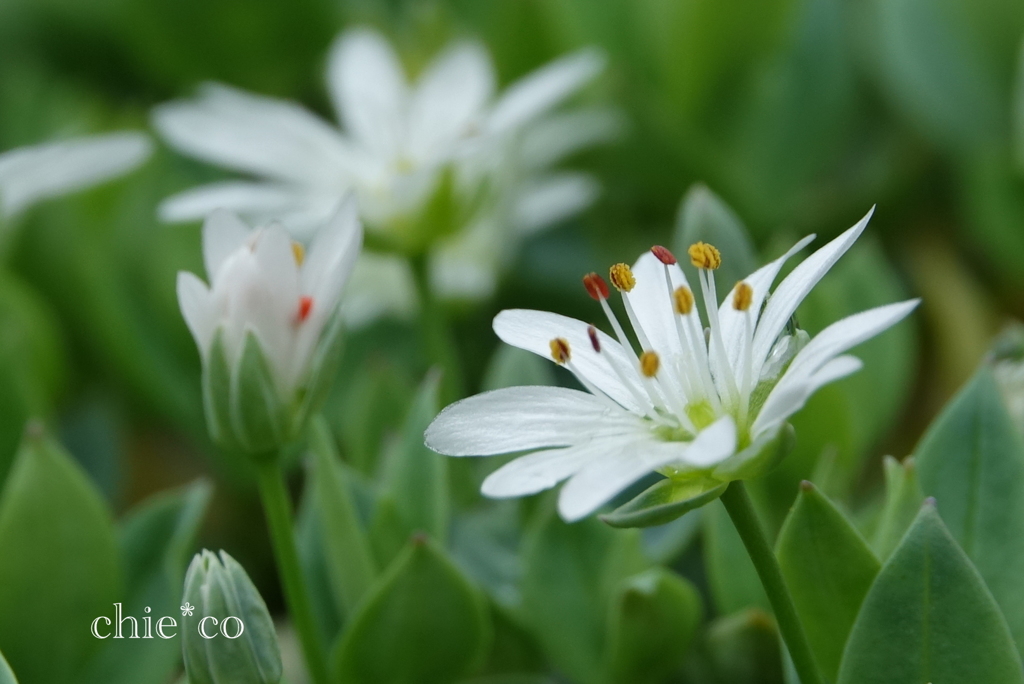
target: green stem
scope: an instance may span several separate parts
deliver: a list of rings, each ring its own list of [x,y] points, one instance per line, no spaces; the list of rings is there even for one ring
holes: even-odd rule
[[[429,280],[429,268],[425,257],[411,259],[411,264],[419,300],[419,324],[430,363],[442,368],[441,395],[442,403],[446,404],[463,397],[463,378],[453,335],[441,305],[433,295]]]
[[[309,597],[306,590],[299,563],[293,530],[290,498],[285,487],[283,473],[275,459],[257,465],[260,492],[285,597],[291,617],[302,647],[311,680],[314,684],[328,684],[329,680],[325,652],[316,629]]]
[[[808,642],[806,633],[799,618],[776,557],[764,534],[748,493],[742,481],[733,481],[720,497],[736,528],[753,563],[772,606],[782,636],[802,684],[824,684]]]

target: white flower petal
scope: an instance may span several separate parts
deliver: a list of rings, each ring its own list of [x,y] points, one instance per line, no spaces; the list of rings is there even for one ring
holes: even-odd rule
[[[434,61],[417,83],[410,107],[408,146],[410,156],[419,163],[430,165],[445,161],[455,153],[460,139],[471,133],[471,127],[477,124],[485,106],[493,94],[495,77],[487,50],[476,42],[464,42],[453,45]]]
[[[279,184],[238,181],[230,181],[200,186],[174,195],[162,201],[158,208],[158,217],[165,222],[186,222],[204,219],[219,208],[250,217],[279,214],[295,210],[305,203],[307,196],[303,191]]]
[[[166,103],[153,110],[153,124],[170,145],[183,153],[221,166],[271,179],[319,187],[343,186],[362,171],[367,162],[347,143],[338,131],[299,105],[291,102],[252,94],[217,84],[205,84],[196,99]]]
[[[489,475],[482,484],[481,493],[490,498],[504,498],[530,495],[549,489],[576,473],[595,453],[596,447],[592,441],[570,447],[538,451],[515,459]]]
[[[430,425],[425,434],[425,444],[434,451],[453,456],[489,455],[570,445],[599,434],[617,434],[630,429],[637,430],[638,420],[623,410],[618,416],[606,403],[588,393],[564,388],[540,386],[522,386],[491,391],[462,400],[445,408]]]
[[[735,452],[736,440],[735,426],[731,418],[727,416],[703,430],[692,443],[657,441],[649,435],[593,442],[593,458],[575,474],[562,489],[558,504],[559,512],[565,520],[571,522],[587,516],[645,475],[674,462],[694,463],[703,466],[710,466],[727,458]]]
[[[684,353],[675,322],[675,307],[665,275],[666,266],[650,252],[645,252],[635,263],[632,268],[636,283],[633,289],[625,294],[654,350],[663,356],[674,358]],[[686,276],[677,263],[668,267],[671,280],[672,293],[680,286],[688,286]]]
[[[251,229],[232,212],[221,209],[210,214],[203,225],[202,244],[205,268],[209,279],[212,283],[216,274],[227,257],[244,244],[251,234]]]
[[[634,399],[634,393],[644,394],[644,390],[632,376],[627,376],[627,382],[632,383],[632,392],[623,383],[610,364],[608,358],[614,359],[622,369],[632,369],[633,362],[619,343],[605,333],[597,331],[602,350],[599,354],[593,350],[587,331],[588,324],[568,317],[548,312],[518,309],[501,311],[494,319],[493,328],[500,339],[509,344],[532,352],[550,360],[550,340],[560,337],[565,339],[570,343],[573,365],[587,380],[624,407],[632,411],[643,412]]]
[[[210,292],[206,284],[195,275],[189,272],[182,271],[177,274],[177,294],[180,310],[203,358],[208,354],[214,334],[216,325],[216,320],[210,299]]]
[[[600,192],[600,183],[590,174],[579,172],[561,172],[533,179],[525,184],[520,190],[513,209],[513,220],[518,230],[524,234],[531,234],[568,218],[589,207],[596,199]]]
[[[864,364],[854,356],[839,356],[826,363],[815,373],[785,382],[781,381],[772,390],[751,427],[751,436],[755,440],[761,435],[777,426],[802,408],[810,397],[821,387],[858,371]]]
[[[387,41],[377,32],[363,28],[347,30],[336,40],[330,51],[327,76],[329,89],[336,109],[349,134],[376,154],[388,158],[396,158],[404,142],[406,113],[409,95],[405,76],[398,58]]]
[[[603,53],[593,49],[585,49],[569,55],[544,66],[512,84],[494,106],[487,124],[487,132],[496,133],[513,130],[556,106],[591,80],[604,68],[605,60]]]
[[[124,174],[142,164],[152,153],[152,145],[149,138],[143,134],[134,132],[123,132],[42,144],[15,149],[0,155],[0,208],[3,216],[11,216],[27,208],[38,200],[71,193],[106,181]]]
[[[301,270],[301,288],[303,293],[311,295],[323,308],[322,313],[328,316],[336,308],[341,291],[349,277],[361,250],[363,233],[354,198],[350,197],[341,203],[335,213],[323,228],[317,232],[307,254]]]
[[[519,152],[524,164],[531,169],[544,169],[577,152],[597,144],[609,141],[619,136],[625,128],[624,118],[617,110],[592,107],[569,112],[551,115],[531,125],[524,130]]]
[[[874,211],[874,206],[858,223],[818,250],[796,267],[781,283],[769,299],[763,314],[759,319],[752,346],[752,359],[753,377],[758,377],[762,366],[775,341],[799,305],[810,291],[856,240],[864,230]]]

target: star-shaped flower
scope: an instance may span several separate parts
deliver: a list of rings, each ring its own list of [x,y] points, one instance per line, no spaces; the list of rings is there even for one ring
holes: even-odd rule
[[[483,484],[483,493],[496,498],[533,494],[568,479],[559,496],[559,511],[567,521],[585,517],[646,474],[656,471],[682,482],[698,480],[711,486],[747,477],[765,467],[763,450],[816,390],[859,369],[862,362],[844,352],[897,323],[915,308],[917,299],[883,306],[840,319],[812,339],[803,331],[788,331],[788,324],[801,301],[863,231],[870,214],[802,262],[769,294],[769,289],[786,261],[814,239],[810,236],[736,285],[719,305],[713,273],[723,258],[713,246],[697,242],[687,254],[697,269],[709,321],[704,326],[694,305],[696,296],[672,253],[657,246],[630,267],[619,263],[610,270],[611,283],[620,291],[638,351],[608,304],[611,289],[597,273],[584,277],[585,287],[606,313],[614,338],[585,323],[553,313],[524,310],[504,310],[493,320],[496,334],[507,343],[552,358],[573,373],[588,392],[556,387],[516,387],[480,394],[447,407],[425,432],[427,446],[443,454],[462,456],[530,452],[495,471]]]

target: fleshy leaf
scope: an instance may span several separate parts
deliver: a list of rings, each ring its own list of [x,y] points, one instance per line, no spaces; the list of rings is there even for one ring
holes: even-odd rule
[[[613,527],[624,528],[647,527],[661,525],[672,521],[692,510],[699,508],[716,499],[724,492],[728,485],[715,480],[695,479],[681,481],[670,478],[666,478],[653,485],[630,501],[607,514],[599,516],[601,520]]]
[[[615,684],[656,684],[662,682],[686,658],[688,645],[696,632],[704,610],[697,590],[687,581],[669,570],[657,567],[626,579],[613,603],[608,639],[607,663],[608,681]]]
[[[3,559],[0,563],[0,648],[23,681],[68,684],[78,681],[77,673],[100,643],[90,635],[88,625],[99,615],[111,615],[113,603],[118,600],[120,577],[113,523],[103,500],[82,471],[58,444],[43,435],[40,426],[31,426],[0,498],[0,547]]]
[[[907,458],[902,463],[891,457],[886,457],[883,462],[886,485],[886,497],[883,509],[872,539],[872,549],[882,561],[888,558],[916,517],[924,498],[918,479],[916,465],[913,458]]]
[[[854,527],[832,503],[808,481],[802,487],[796,502],[779,535],[776,550],[780,566],[819,667],[827,680],[834,681],[839,668],[843,649],[864,598],[880,568],[880,564]]]
[[[997,386],[988,368],[982,368],[975,377],[951,402],[934,422],[920,442],[915,455],[922,491],[936,499],[938,511],[952,534],[981,574],[1007,619],[1019,649],[1024,647],[1024,441],[1007,414]]]
[[[979,682],[998,682],[1002,684],[1019,684],[1024,681],[1024,672],[1005,621],[981,577],[946,529],[932,505],[926,503],[915,522],[879,574],[865,599],[846,646],[837,684],[904,684],[911,682],[950,684],[975,684]]]
[[[351,622],[334,654],[335,680],[339,684],[446,684],[457,680],[482,658],[488,637],[488,626],[485,605],[482,598],[444,554],[428,539],[419,536],[413,540],[386,571]]]

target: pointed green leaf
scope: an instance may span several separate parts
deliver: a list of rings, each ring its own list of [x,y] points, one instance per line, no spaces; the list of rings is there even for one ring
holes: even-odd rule
[[[770,614],[756,608],[752,608],[715,620],[708,628],[706,649],[716,676],[712,681],[734,684],[776,684],[780,683],[781,661],[780,637],[775,622]]]
[[[833,681],[838,672],[844,646],[864,598],[880,568],[880,564],[857,531],[836,507],[809,482],[805,482],[794,506],[779,535],[776,550],[780,566],[819,667],[827,680]]]
[[[723,505],[717,501],[702,509],[703,525],[703,557],[711,595],[714,604],[719,614],[728,615],[750,607],[756,607],[770,613],[770,605],[752,562]]]
[[[488,628],[485,604],[480,595],[434,543],[423,536],[413,540],[380,579],[344,634],[334,654],[335,681],[339,684],[447,684],[461,677],[482,658],[488,637]]]
[[[385,567],[389,566],[402,549],[409,538],[407,528],[393,499],[388,494],[379,498],[376,504],[369,532],[370,536],[370,542],[378,567]]]
[[[552,663],[572,679],[587,684],[602,681],[608,617],[608,606],[623,579],[644,569],[647,563],[641,554],[638,531],[616,531],[592,518],[569,525],[549,511],[525,542],[522,588],[522,606],[525,620]]]
[[[311,426],[311,449],[314,455],[312,477],[316,495],[315,499],[323,532],[322,541],[338,607],[343,615],[351,615],[372,584],[376,571],[369,543],[359,522],[351,494],[344,465],[340,462],[326,421],[317,416]]]
[[[208,429],[214,442],[226,449],[234,449],[238,447],[235,437],[231,417],[231,373],[223,343],[223,329],[217,328],[208,356],[204,361],[202,377],[202,386],[204,406]]]
[[[88,627],[95,617],[112,613],[112,604],[119,599],[119,572],[113,523],[103,500],[84,474],[59,445],[43,435],[40,427],[34,426],[26,438],[0,498],[0,648],[23,681],[62,684],[77,682],[77,673],[100,643],[90,635]]]
[[[259,340],[250,330],[245,336],[242,352],[232,376],[231,411],[232,424],[239,442],[251,453],[270,451],[281,446],[289,436],[282,421],[282,407],[271,371]]]
[[[886,560],[898,544],[916,517],[924,498],[918,479],[916,464],[913,458],[907,458],[902,463],[887,455],[883,462],[886,486],[885,504],[872,539],[872,548],[879,558]]]
[[[690,511],[701,507],[715,500],[724,492],[728,485],[714,480],[695,480],[678,481],[671,478],[666,478],[656,483],[630,501],[608,514],[599,516],[601,520],[613,527],[622,528],[647,527],[661,525],[672,521]]]
[[[607,664],[608,682],[627,684],[660,683],[685,660],[689,644],[699,625],[703,611],[701,600],[697,590],[683,578],[664,568],[653,568],[625,580],[613,603],[608,638]]]
[[[125,581],[125,590],[122,598],[124,615],[145,616],[144,609],[150,607],[154,622],[162,616],[174,615],[179,605],[185,570],[211,494],[211,485],[204,480],[180,490],[160,493],[145,501],[128,514],[121,526],[120,536],[121,558]],[[155,638],[140,640],[106,640],[78,681],[94,684],[163,684],[179,662],[181,647],[178,641]]]
[[[1024,672],[1005,621],[981,577],[951,536],[932,505],[926,504],[904,539],[882,569],[864,601],[847,644],[837,684],[906,684],[912,682],[947,684],[976,684],[980,682],[1019,684],[1024,681]]]
[[[720,292],[728,292],[736,283],[756,270],[758,263],[754,247],[742,222],[733,210],[705,185],[696,183],[686,192],[679,209],[673,241],[673,249],[691,284],[698,282],[696,270],[686,256],[689,246],[699,241],[707,242],[718,248],[722,255],[722,265],[715,273],[716,285]]]
[[[0,684],[18,684],[17,680],[6,661],[2,653],[0,653]]]
[[[438,412],[438,393],[441,376],[433,371],[424,381],[405,421],[400,444],[389,460],[385,476],[385,486],[406,528],[405,537],[416,532],[425,532],[443,544],[447,536],[450,515],[449,504],[448,466],[446,457],[429,450],[424,444],[423,433]]]
[[[1008,416],[990,369],[982,368],[963,390],[948,405],[925,434],[914,455],[923,493],[936,499],[939,512],[951,533],[978,569],[1006,617],[1018,648],[1024,649],[1024,441]]]

